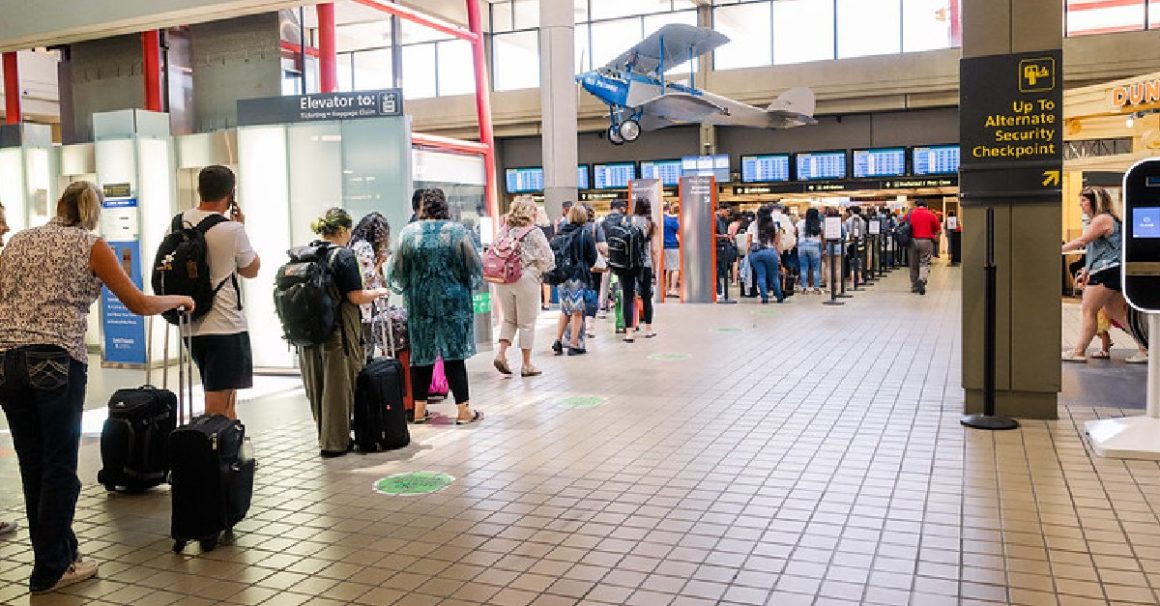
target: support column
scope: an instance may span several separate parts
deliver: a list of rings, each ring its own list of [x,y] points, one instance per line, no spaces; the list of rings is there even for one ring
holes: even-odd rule
[[[476,36],[472,43],[472,55],[475,80],[476,104],[481,143],[488,147],[483,157],[486,177],[485,196],[489,214],[492,218],[493,228],[498,232],[499,209],[497,185],[498,177],[496,170],[496,151],[490,102],[490,80],[488,76],[484,39],[484,27],[480,4],[483,0],[465,0],[468,18],[468,28]]]
[[[335,10],[333,3],[324,3],[316,5],[318,24],[318,34],[320,91],[324,93],[335,92],[337,88],[337,68]]]
[[[988,207],[995,209],[995,261],[997,268],[996,411],[999,415],[1039,419],[1057,419],[1058,393],[1061,387],[1061,295],[1059,281],[1060,264],[1061,200],[1048,175],[1055,151],[1037,157],[1011,161],[976,153],[974,140],[993,148],[1004,147],[978,117],[993,107],[1010,107],[1037,99],[1018,85],[1022,72],[1019,58],[998,58],[994,91],[970,99],[965,94],[960,105],[962,153],[961,193],[962,241],[962,373],[968,414],[982,411],[984,351],[983,347],[985,215]],[[1030,52],[1032,57],[1046,56],[1061,49],[1062,4],[1056,0],[975,0],[962,3],[964,69],[979,58]],[[1054,70],[1055,86],[1062,87],[1062,61]],[[967,74],[962,75],[961,89],[967,91]],[[1039,142],[1046,151],[1050,137]],[[1036,114],[1044,110],[1034,101]]]
[[[18,55],[15,51],[3,53],[3,72],[6,113],[5,124],[19,124],[21,120],[21,93],[19,84]]]
[[[562,203],[567,200],[576,200],[578,152],[577,145],[577,88],[575,83],[574,10],[571,2],[560,2],[556,0],[540,0],[540,59],[542,123],[541,132],[545,187],[545,208],[553,219],[561,215]]]
[[[161,72],[160,55],[160,40],[159,31],[155,29],[146,31],[141,33],[142,49],[142,60],[145,97],[145,110],[162,112]]]

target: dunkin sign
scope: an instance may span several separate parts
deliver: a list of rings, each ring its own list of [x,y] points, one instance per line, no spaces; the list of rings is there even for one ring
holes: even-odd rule
[[[1113,87],[1111,91],[1112,103],[1117,108],[1125,108],[1131,106],[1149,105],[1155,103],[1160,103],[1160,78]]]

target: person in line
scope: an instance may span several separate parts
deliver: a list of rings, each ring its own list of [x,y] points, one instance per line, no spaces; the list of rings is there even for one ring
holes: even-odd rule
[[[252,353],[246,318],[242,310],[240,286],[237,276],[247,279],[257,278],[261,265],[260,258],[252,247],[245,228],[245,217],[235,201],[236,177],[231,169],[220,165],[212,165],[201,170],[198,179],[198,192],[201,202],[195,209],[184,211],[181,216],[182,224],[195,226],[214,213],[225,215],[230,219],[213,226],[205,234],[207,258],[212,284],[219,285],[210,310],[193,322],[191,327],[190,354],[199,371],[205,393],[205,414],[223,414],[231,419],[236,419],[237,390],[250,388],[253,384]]]
[[[99,572],[97,562],[81,556],[72,526],[81,485],[77,471],[82,414],[85,398],[88,359],[84,339],[89,310],[105,285],[133,314],[145,316],[180,308],[192,312],[195,302],[187,296],[149,296],[140,291],[125,272],[116,253],[105,240],[93,233],[100,216],[103,198],[96,184],[80,180],[67,186],[57,204],[56,215],[46,225],[25,230],[12,237],[0,258],[0,406],[5,412],[18,459],[34,561],[28,585],[32,594],[51,591],[91,578]]]
[[[725,293],[722,288],[727,289],[730,281],[729,271],[737,257],[737,247],[735,241],[729,233],[731,210],[728,206],[720,206],[717,210],[717,216],[714,223],[714,233],[717,257],[716,262],[716,273],[715,278],[717,295],[722,297]]]
[[[423,190],[418,188],[413,194],[411,200],[412,214],[407,224],[413,223],[419,220],[420,207],[422,200],[421,194]]]
[[[371,212],[362,218],[351,233],[350,248],[357,259],[364,289],[369,290],[382,290],[386,288],[383,266],[389,257],[390,225],[386,218],[379,212]],[[374,326],[375,318],[383,319],[383,312],[387,311],[384,305],[380,310],[377,299],[360,306],[365,359],[369,361],[372,357],[375,347],[384,348],[389,344],[382,341],[381,330],[391,330],[390,325],[379,327]]]
[[[604,278],[604,274],[608,273],[607,258],[608,249],[607,238],[602,222],[596,221],[596,214],[594,208],[586,203],[582,205],[588,216],[587,228],[591,230],[596,244],[598,255],[598,261],[592,268],[589,287],[585,292],[585,338],[595,338],[595,322],[599,309],[599,286]]]
[[[862,257],[859,252],[860,244],[866,235],[867,225],[861,214],[861,209],[858,205],[847,208],[848,216],[844,223],[844,230],[849,239],[845,249],[844,267],[847,275],[853,280],[855,271],[859,271],[859,281],[861,281],[861,269]]]
[[[563,355],[565,332],[569,329],[567,352],[568,356],[581,355],[587,353],[586,349],[579,340],[583,334],[583,317],[585,309],[584,292],[594,286],[591,282],[591,267],[596,264],[598,256],[593,230],[587,229],[588,214],[581,206],[572,206],[567,217],[568,222],[561,227],[552,244],[553,249],[563,250],[569,262],[570,274],[564,276],[564,282],[557,286],[561,312],[558,322],[556,340],[552,343],[552,348],[556,355]]]
[[[831,264],[842,262],[842,241],[846,239],[847,232],[845,223],[841,223],[839,241],[826,240],[823,259],[822,283],[823,289],[828,285],[832,274],[837,276],[837,281],[832,286],[836,288],[840,287],[844,269],[840,266],[835,267]],[[840,218],[841,214],[837,207],[825,207],[824,214],[825,218]],[[825,224],[823,220],[823,233],[825,230]]]
[[[571,209],[574,205],[574,201],[570,200],[566,200],[561,203],[561,216],[554,224],[555,231],[558,233],[563,226],[568,223],[568,215]]]
[[[919,199],[906,219],[911,225],[911,241],[908,254],[909,258],[910,278],[912,285],[912,293],[925,295],[931,265],[934,243],[940,236],[940,222],[936,215],[927,209],[925,200]]]
[[[773,217],[773,212],[771,206],[763,206],[758,210],[756,219],[747,230],[749,246],[749,260],[757,275],[756,280],[762,304],[769,304],[769,291],[772,287],[777,303],[783,303],[784,297],[781,286],[779,269],[780,257],[778,250],[780,235]]]
[[[0,249],[4,244],[4,236],[10,231],[10,227],[6,221],[6,211],[3,205],[0,203]],[[14,521],[0,521],[0,536],[14,534],[19,528],[18,522]]]
[[[544,235],[546,240],[550,242],[555,234],[555,229],[549,217],[545,208],[541,205],[537,205],[536,224]],[[541,287],[541,310],[546,311],[550,309],[551,294],[552,286],[544,282]]]
[[[495,241],[519,240],[521,274],[519,280],[510,284],[495,284],[495,291],[502,317],[502,324],[499,336],[499,347],[493,362],[499,372],[506,375],[512,374],[507,359],[507,353],[517,333],[522,356],[521,377],[532,377],[541,375],[542,371],[534,367],[531,360],[535,334],[535,324],[538,313],[537,297],[544,272],[551,270],[555,265],[554,255],[544,234],[534,223],[537,209],[536,205],[530,196],[520,196],[514,201]]]
[[[402,294],[408,313],[408,333],[411,350],[411,371],[414,394],[414,423],[423,424],[430,418],[426,409],[436,358],[442,357],[446,375],[457,406],[456,424],[463,425],[482,420],[483,412],[471,408],[468,378],[465,361],[476,353],[472,292],[482,284],[482,262],[467,230],[462,224],[451,221],[446,197],[440,188],[421,189],[420,220],[405,227],[399,236],[398,247],[389,263],[388,282],[393,290]]]
[[[823,231],[820,213],[817,208],[810,207],[807,211],[804,219],[800,220],[796,227],[798,234],[799,279],[803,293],[822,294],[820,277]]]
[[[675,205],[667,201],[663,208],[663,243],[664,283],[668,296],[676,297],[680,295],[680,241],[679,237],[680,225],[679,218]]]
[[[330,265],[335,288],[339,296],[336,330],[323,344],[299,347],[298,356],[304,387],[316,425],[321,457],[328,458],[343,456],[353,448],[351,437],[351,418],[356,377],[365,364],[366,355],[362,343],[362,320],[361,307],[389,294],[389,290],[383,287],[364,289],[360,265],[355,253],[348,246],[352,238],[352,218],[342,208],[332,208],[313,222],[310,229],[322,238],[311,245],[327,245],[326,262]]]
[[[610,230],[611,226],[619,224],[627,212],[627,200],[620,198],[615,198],[610,204],[610,211],[601,221],[602,230],[606,237]],[[599,292],[599,300],[600,312],[597,317],[603,320],[606,316],[606,310],[611,307],[610,293],[612,272],[610,271],[604,273],[601,277]]]
[[[1122,294],[1121,271],[1122,224],[1114,208],[1112,199],[1107,190],[1097,187],[1086,187],[1080,192],[1080,209],[1089,220],[1085,229],[1079,237],[1062,245],[1062,253],[1087,248],[1085,264],[1077,277],[1077,282],[1083,286],[1082,305],[1082,325],[1080,334],[1072,351],[1063,352],[1062,359],[1068,362],[1087,362],[1087,349],[1098,330],[1098,312],[1102,309],[1113,324],[1127,327],[1126,304]],[[1137,343],[1141,351],[1124,361],[1131,363],[1147,363],[1148,356],[1141,344]]]
[[[657,277],[654,272],[654,259],[658,258],[660,251],[657,225],[652,218],[651,202],[646,198],[638,197],[634,206],[632,222],[644,234],[645,242],[642,266],[637,276],[635,294],[641,298],[642,310],[640,321],[644,338],[654,338],[656,334],[652,327],[654,316],[653,290]],[[623,305],[624,316],[623,320],[626,328],[625,341],[632,342],[638,330],[635,326],[635,304]],[[624,300],[631,303],[633,300],[632,296],[627,296]]]

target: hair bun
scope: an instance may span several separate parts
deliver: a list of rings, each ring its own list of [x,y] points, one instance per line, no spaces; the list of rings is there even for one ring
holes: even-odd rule
[[[327,223],[324,217],[320,217],[313,220],[311,224],[311,228],[312,232],[316,234],[321,235],[325,233],[327,227]]]

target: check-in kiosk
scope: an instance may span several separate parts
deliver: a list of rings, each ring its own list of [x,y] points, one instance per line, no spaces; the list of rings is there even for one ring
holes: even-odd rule
[[[1147,314],[1147,333],[1150,349],[1154,349],[1156,336],[1160,334],[1160,160],[1150,159],[1135,164],[1124,176],[1123,187],[1124,202],[1122,260],[1121,267],[1124,296],[1131,308]],[[1146,415],[1089,421],[1085,427],[1095,453],[1112,458],[1160,460],[1160,362],[1153,351],[1149,357],[1147,377],[1147,406]]]

